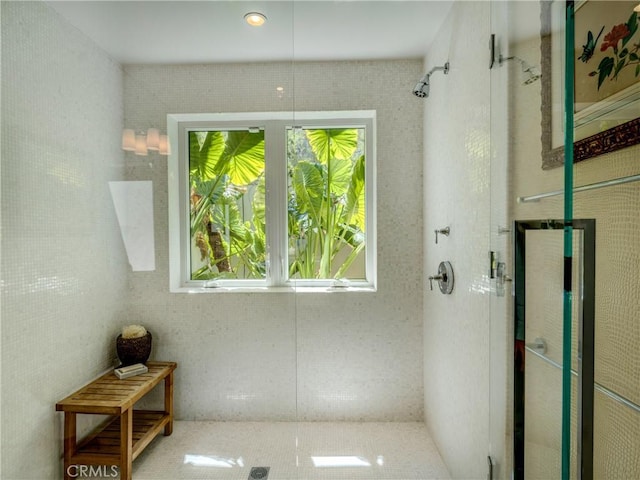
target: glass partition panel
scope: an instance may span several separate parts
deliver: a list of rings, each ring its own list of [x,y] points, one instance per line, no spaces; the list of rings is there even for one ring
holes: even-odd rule
[[[522,364],[526,343],[533,344],[536,337],[525,340],[524,323],[518,322],[524,315],[524,305],[517,300],[524,294],[519,278],[518,264],[525,261],[517,255],[515,221],[540,218],[563,218],[563,172],[561,168],[548,168],[544,161],[551,116],[554,112],[562,112],[562,70],[557,68],[551,73],[551,65],[557,66],[563,49],[549,42],[553,32],[564,29],[564,24],[553,23],[549,8],[551,3],[562,11],[563,2],[507,2],[492,2],[492,126],[491,253],[489,273],[491,277],[491,410],[490,426],[491,438],[491,455],[494,466],[494,478],[525,478],[525,460],[531,463],[536,454],[534,438],[526,437],[527,444],[535,449],[528,454],[525,445],[524,372]],[[529,280],[534,295],[550,294],[554,301],[556,322],[562,321],[563,256],[561,231],[555,231],[553,241],[546,237],[541,240],[554,248],[538,252],[542,265],[535,267],[540,275]],[[562,398],[561,390],[554,388],[535,392],[538,397],[548,396],[556,402],[556,414],[561,416]],[[527,377],[527,382],[535,382],[548,365],[533,356],[526,364],[533,369],[537,362],[542,364]],[[528,314],[539,316],[545,311],[545,303],[527,303]],[[556,280],[549,284],[542,271],[546,267]],[[549,192],[558,192],[542,201],[536,201],[537,196]],[[545,435],[560,435],[559,427],[554,425]],[[562,323],[554,323],[554,333],[562,332]],[[561,383],[561,378],[551,369],[547,373]],[[556,122],[560,138],[562,143],[562,122]],[[539,403],[530,407],[529,416],[533,415]],[[509,432],[504,440],[503,431]],[[504,401],[506,407],[498,407]]]
[[[252,3],[237,1],[68,1],[2,2],[2,178],[3,264],[3,477],[60,478],[63,437],[61,422],[7,423],[7,404],[13,418],[51,418],[56,400],[117,363],[113,344],[124,323],[143,324],[153,335],[152,360],[177,361],[173,393],[176,443],[159,437],[133,464],[133,478],[329,478],[370,479],[474,478],[487,468],[490,360],[487,258],[490,219],[491,81],[485,54],[490,31],[490,2],[416,1],[282,1]],[[437,288],[439,263],[452,263],[456,284],[450,296]],[[336,118],[311,124],[302,112],[335,112]],[[157,389],[140,406],[162,405],[163,393]],[[39,365],[19,378],[10,374],[29,362]],[[23,338],[36,339],[38,355],[24,348]],[[266,114],[279,128],[264,128]],[[80,437],[94,425],[78,425]]]
[[[422,229],[423,101],[410,91],[424,73],[423,58],[429,47],[426,36],[414,55],[401,55],[418,28],[411,15],[441,8],[432,2],[335,2],[297,2],[294,14],[294,128],[289,130],[288,260],[287,273],[296,293],[297,377],[297,439],[298,469],[295,479],[361,478],[397,480],[416,477],[421,469],[436,477],[447,471],[424,424],[424,394],[422,372],[422,295],[424,286],[422,268]],[[377,40],[353,37],[364,17],[381,35],[390,24],[404,27],[406,36],[386,42],[387,55],[382,55]],[[335,19],[329,32],[319,31],[307,23],[309,12]],[[377,50],[364,57],[352,47],[367,41]],[[311,43],[331,44],[328,50],[315,53],[309,48]],[[310,122],[304,112],[317,112],[325,118]]]
[[[501,242],[498,232],[511,233],[514,248],[506,247],[505,266],[515,280],[512,292],[515,296],[512,317],[514,322],[509,331],[514,368],[509,373],[507,384],[513,387],[513,411],[509,418],[513,432],[513,451],[505,456],[512,459],[512,470],[515,478],[534,478],[539,475],[555,478],[563,477],[563,445],[577,448],[576,442],[567,443],[566,420],[578,414],[576,399],[567,389],[568,366],[577,353],[564,348],[567,333],[571,332],[575,343],[576,333],[574,328],[567,328],[563,318],[563,311],[572,292],[563,295],[565,284],[565,257],[571,259],[571,250],[565,251],[566,242],[562,234],[565,220],[558,220],[557,227],[533,234],[527,245],[527,254],[537,258],[521,259],[517,237],[521,233],[495,225],[495,250],[499,255]],[[508,75],[506,90],[509,123],[503,127],[508,133],[507,147],[510,193],[508,218],[522,223],[537,218],[565,219],[564,189],[565,173],[561,161],[554,163],[550,159],[563,153],[564,125],[562,114],[565,110],[564,59],[565,2],[506,2],[506,35],[496,35],[496,62]],[[544,349],[543,344],[550,344],[548,362],[534,352]],[[574,324],[578,315],[574,305],[569,310],[576,318],[570,318]],[[524,272],[518,270],[527,265],[526,292]],[[501,325],[496,319],[492,324],[498,332]],[[491,304],[499,311],[497,299]],[[562,364],[567,364],[563,378]],[[576,458],[576,451],[567,458]]]
[[[449,476],[471,478],[486,470],[489,358],[486,253],[488,248],[490,140],[489,130],[490,78],[483,55],[489,28],[489,2],[448,2],[341,1],[335,2],[294,2],[294,125],[292,129],[289,210],[291,217],[287,272],[296,291],[298,479],[331,478],[404,480]],[[435,279],[431,291],[429,277],[436,276],[441,261],[452,261],[456,283],[451,295],[442,294]],[[321,111],[342,113],[342,125],[307,125],[303,113]],[[332,11],[331,29],[321,30],[305,16],[310,10],[321,16]],[[352,120],[367,112],[374,112],[371,131]],[[353,50],[355,44],[372,47],[364,57]],[[439,234],[436,245],[434,230],[444,230],[450,222],[458,227]],[[441,23],[432,25],[424,23],[441,15]],[[357,30],[366,18],[367,32]],[[461,441],[458,431],[468,432]],[[478,28],[461,29],[467,23]]]
[[[274,478],[296,478],[297,351],[295,298],[291,290],[265,291],[280,278],[275,255],[283,238],[277,230],[278,215],[287,205],[276,205],[280,186],[273,182],[286,167],[283,161],[286,140],[272,130],[273,123],[293,116],[293,2],[262,2],[258,5],[232,1],[192,2],[172,1],[164,2],[74,2],[72,9],[91,8],[121,9],[119,39],[133,52],[141,45],[154,54],[144,61],[122,63],[124,128],[147,132],[153,127],[170,134],[171,152],[165,157],[150,149],[146,157],[127,150],[122,155],[126,179],[153,181],[157,270],[144,276],[129,274],[130,295],[125,304],[125,314],[139,316],[154,334],[155,357],[176,361],[175,411],[177,423],[173,435],[184,435],[185,442],[176,450],[160,439],[156,449],[134,461],[134,478],[180,479],[185,478],[262,478],[263,468]],[[257,10],[268,19],[263,26],[249,25],[244,16]],[[176,288],[169,289],[167,278],[177,272]],[[123,28],[136,18],[141,28]]]
[[[640,105],[637,94],[640,84],[638,73],[627,55],[640,41],[638,26],[638,1],[602,2],[589,1],[575,3],[575,75],[576,103],[571,113],[575,115],[576,152],[572,168],[575,186],[572,197],[575,216],[596,218],[599,233],[595,250],[597,261],[595,304],[593,451],[593,478],[636,478],[640,476],[640,351],[640,331],[638,324],[640,281],[636,268],[640,261],[640,220],[637,213],[640,203],[640,167],[638,160],[640,149],[636,126],[640,119]],[[607,65],[613,62],[616,66],[610,70]]]

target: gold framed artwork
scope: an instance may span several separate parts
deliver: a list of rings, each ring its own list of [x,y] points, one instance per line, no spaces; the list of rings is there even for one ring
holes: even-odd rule
[[[575,3],[575,48],[573,59],[575,68],[574,97],[574,163],[640,143],[640,13],[635,11],[638,1],[610,1],[585,0]],[[541,0],[542,104],[542,169],[556,168],[564,163],[564,137],[563,126],[565,49],[564,44],[565,2]]]

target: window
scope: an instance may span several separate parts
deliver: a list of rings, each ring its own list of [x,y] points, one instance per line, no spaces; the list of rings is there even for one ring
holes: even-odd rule
[[[168,127],[171,144],[175,146],[169,160],[170,287],[173,292],[219,290],[247,288],[272,290],[281,287],[375,289],[375,111],[351,111],[347,112],[261,113],[168,115]]]

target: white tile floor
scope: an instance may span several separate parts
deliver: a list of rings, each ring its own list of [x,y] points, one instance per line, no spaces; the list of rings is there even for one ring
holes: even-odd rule
[[[174,433],[168,437],[158,436],[133,463],[133,479],[138,480],[196,480],[205,479],[248,480],[252,467],[270,467],[268,480],[426,480],[451,478],[423,423],[338,423],[312,422],[306,423],[284,422],[279,423],[261,422],[201,422],[179,421],[174,423]],[[315,466],[313,462],[357,462],[359,466]]]

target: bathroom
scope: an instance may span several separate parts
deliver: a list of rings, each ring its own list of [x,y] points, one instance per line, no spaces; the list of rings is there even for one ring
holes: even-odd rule
[[[543,101],[553,59],[541,55],[547,31],[559,31],[565,2],[511,1],[398,2],[388,20],[397,29],[428,7],[439,20],[418,50],[400,57],[390,50],[369,58],[345,58],[335,50],[318,52],[314,58],[299,58],[305,31],[313,32],[302,7],[344,9],[332,16],[355,22],[394,2],[187,2],[192,8],[239,13],[239,30],[254,37],[256,55],[252,60],[207,62],[203,58],[122,62],[100,44],[101,29],[86,33],[63,14],[107,15],[109,2],[80,2],[64,11],[64,2],[0,2],[2,22],[2,314],[1,479],[62,479],[63,421],[54,404],[114,365],[114,341],[124,324],[143,324],[153,335],[152,359],[177,362],[174,388],[176,428],[171,437],[159,437],[134,463],[133,478],[207,478],[247,478],[252,466],[270,466],[269,478],[470,479],[511,477],[514,466],[513,409],[514,277],[514,220],[568,219],[564,194],[528,201],[528,197],[566,189],[567,168],[544,157],[545,114],[563,116]],[[248,112],[364,111],[376,111],[375,218],[375,288],[370,291],[214,291],[194,294],[171,292],[169,157],[153,152],[141,157],[121,149],[122,130],[156,128],[168,134],[167,115]],[[640,461],[640,297],[639,184],[630,182],[571,194],[573,218],[596,219],[595,386],[593,478],[637,478]],[[545,337],[550,359],[562,350],[564,231],[528,233],[529,297],[534,299],[526,344]],[[559,372],[546,372],[541,389],[551,384],[550,399],[531,386],[529,416],[536,412],[536,399],[550,410],[526,422],[532,435],[525,443],[525,468],[531,478],[565,478],[563,453],[569,444],[571,476],[577,475],[576,391],[572,391],[570,443],[560,433],[562,397]],[[132,269],[109,185],[124,182],[151,184],[144,252],[153,254],[144,269]],[[570,169],[575,187],[640,175],[639,145],[632,145],[577,162]],[[217,431],[224,432],[224,443],[239,438],[232,468],[163,464],[162,450],[190,427],[210,429],[206,443],[176,453],[217,457]],[[244,28],[241,15],[253,10],[264,11],[268,22],[283,21],[280,60],[262,61],[260,31]],[[357,456],[369,466],[313,468],[305,455],[317,445],[317,455]],[[451,263],[455,279],[452,294],[442,294],[436,277],[442,261]],[[131,10],[130,22],[154,27],[143,2],[116,2]],[[420,99],[411,92],[426,73],[448,62],[450,68],[429,75],[429,96]],[[147,41],[124,28],[120,46],[123,52]],[[415,434],[435,459],[431,473],[422,453],[412,451]],[[543,76],[525,85],[524,66],[537,68]],[[350,444],[351,426],[372,428]],[[161,59],[171,58],[172,43],[158,44]],[[365,447],[389,432],[385,446],[369,451]],[[533,370],[541,358],[528,348],[527,363]],[[261,458],[279,439],[288,447]],[[546,24],[545,8],[552,4],[555,23]],[[183,2],[157,2],[155,7],[168,9]],[[490,251],[504,271],[493,273]],[[580,239],[576,237],[573,256],[581,259]],[[551,323],[547,331],[533,323],[541,318]]]

